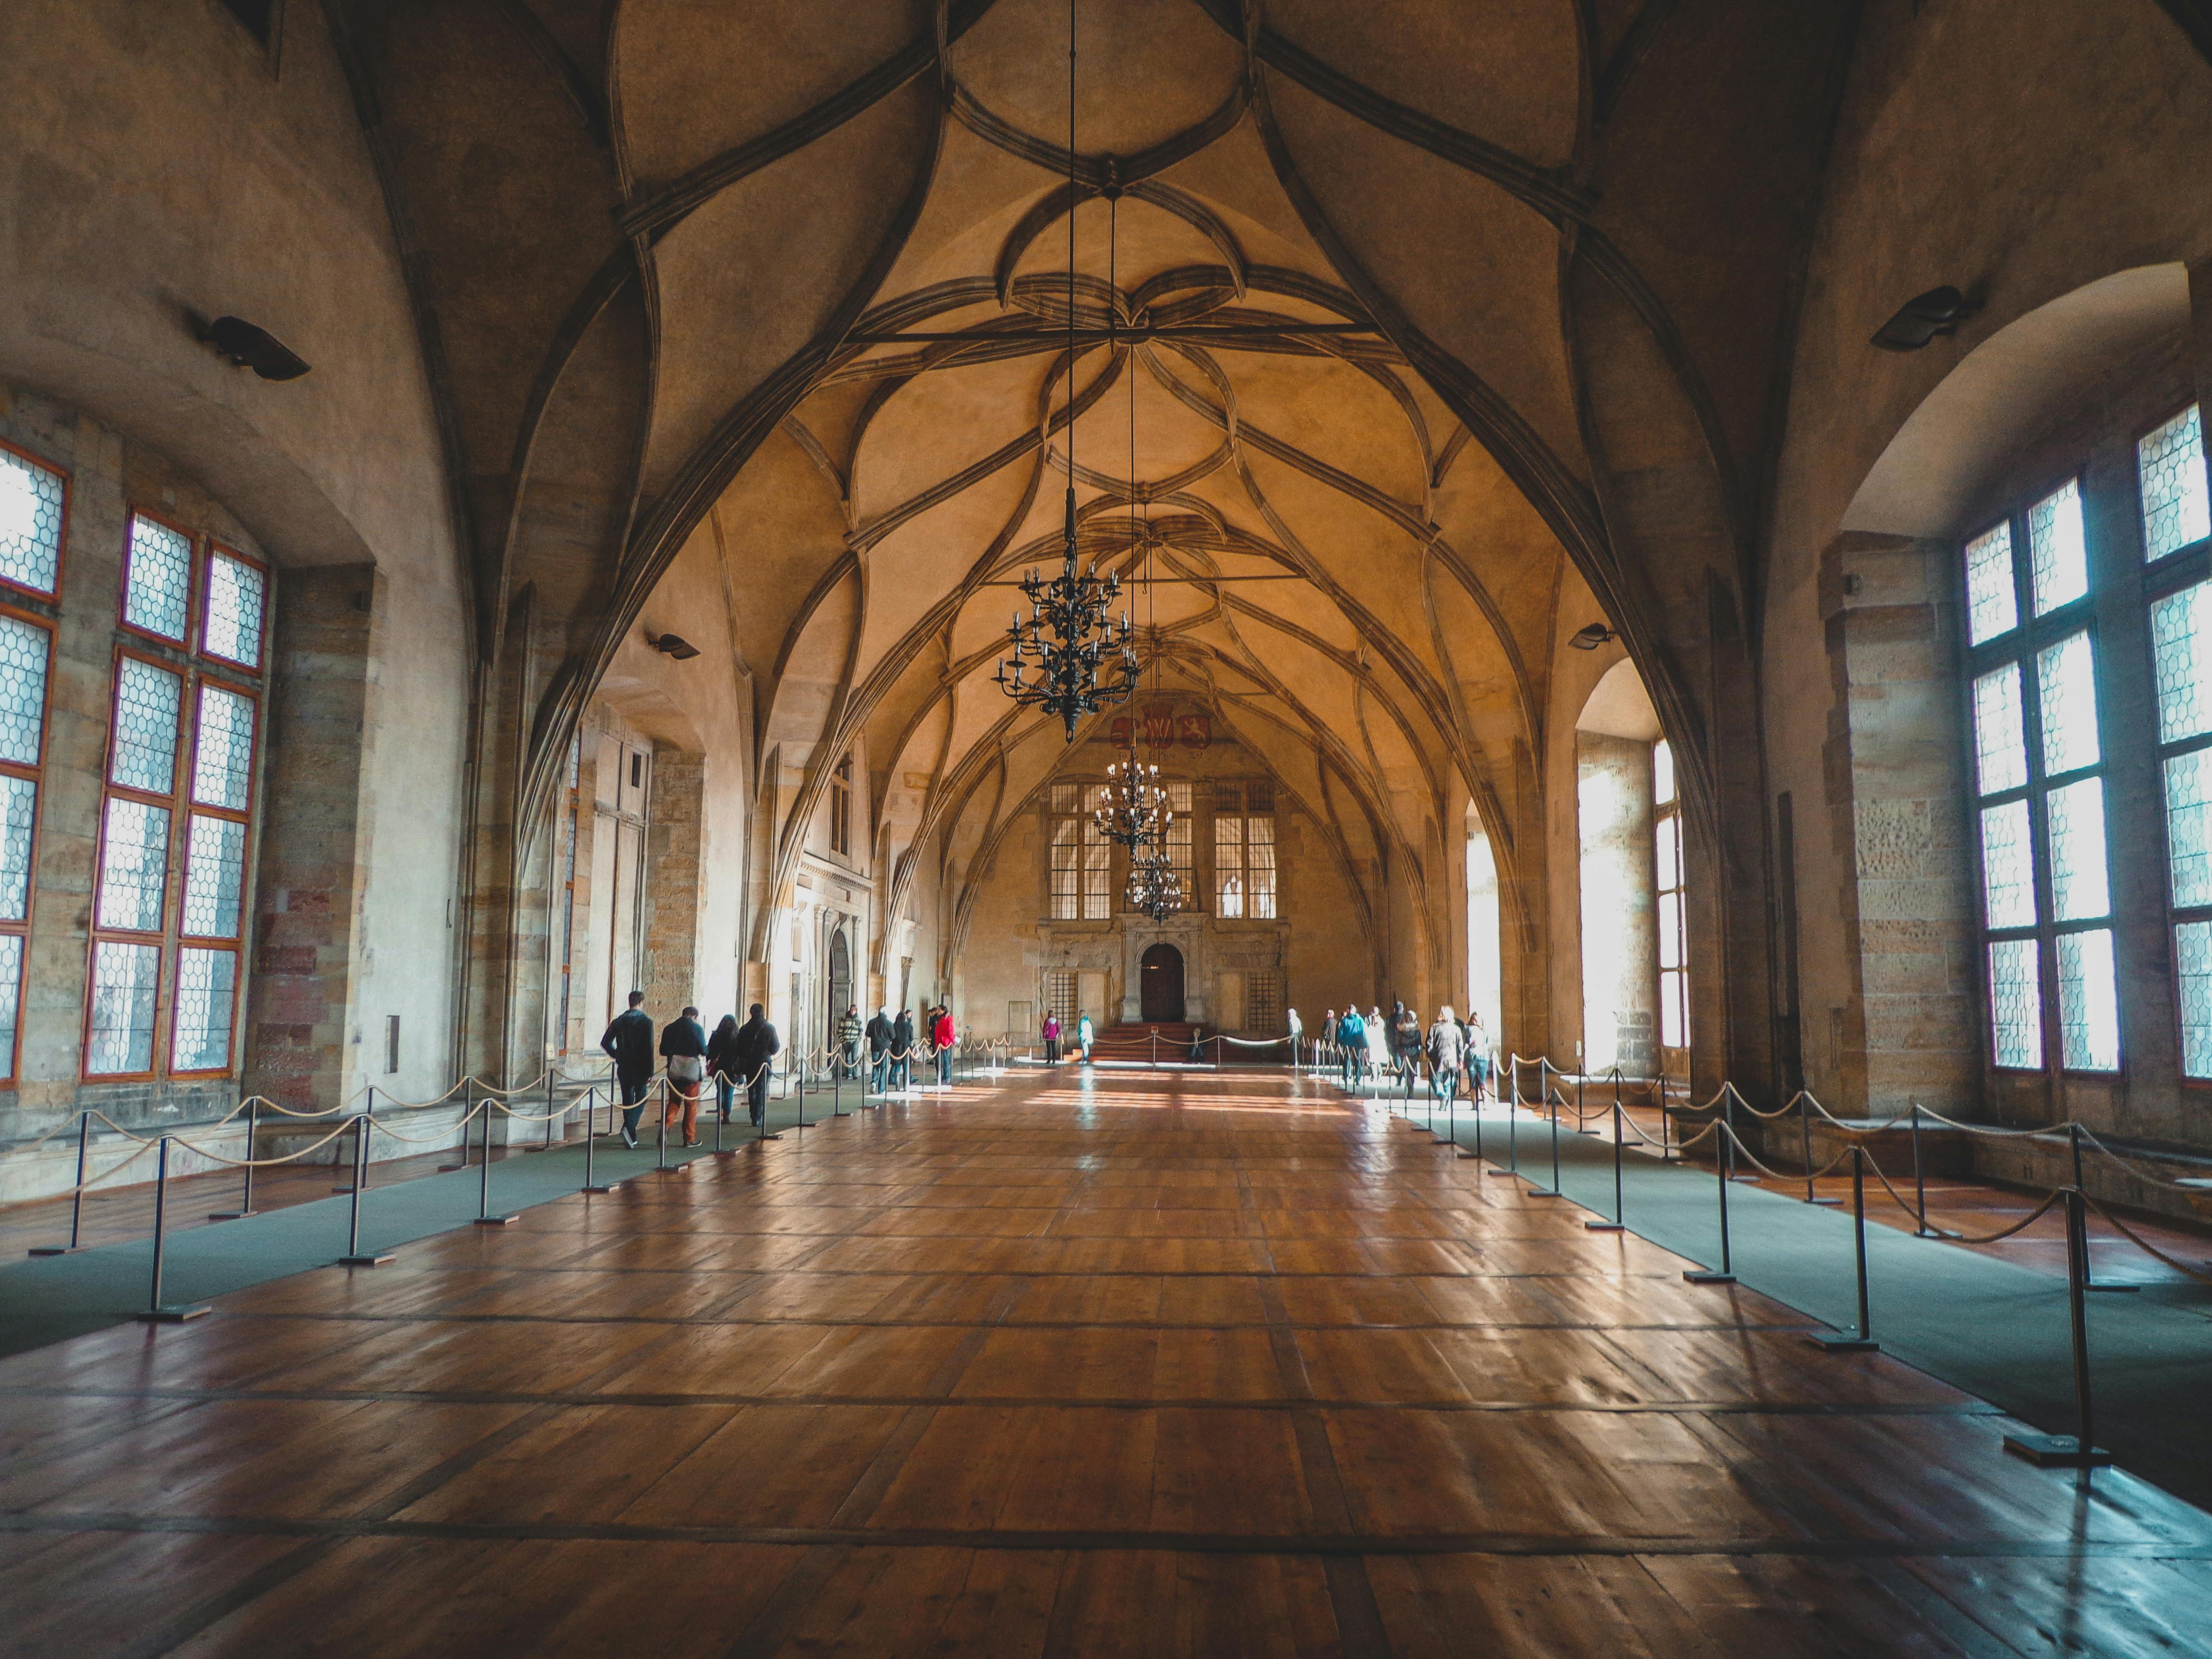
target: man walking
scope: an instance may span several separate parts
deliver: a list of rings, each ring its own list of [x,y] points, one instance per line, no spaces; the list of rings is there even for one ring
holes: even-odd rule
[[[737,1060],[748,1080],[747,1095],[750,1122],[757,1128],[762,1125],[766,1112],[771,1060],[781,1050],[780,1038],[773,1024],[766,1020],[762,1004],[750,1004],[748,1020],[737,1034]]]
[[[1448,1102],[1455,1097],[1460,1071],[1465,1058],[1464,1034],[1450,1006],[1444,1005],[1427,1035],[1427,1052],[1433,1071],[1431,1088],[1433,1097]]]
[[[654,1030],[651,1018],[641,1010],[645,994],[635,990],[629,994],[627,1011],[612,1020],[602,1038],[601,1048],[613,1060],[623,1109],[621,1133],[626,1147],[636,1147],[636,1131],[643,1107],[642,1102],[654,1070]]]
[[[1368,1055],[1368,1036],[1364,1019],[1353,1004],[1339,1021],[1338,1039],[1342,1049],[1343,1085],[1348,1088],[1357,1087],[1363,1080]]]
[[[663,1131],[680,1119],[684,1147],[698,1147],[697,1119],[699,1098],[703,1080],[707,1037],[694,1006],[686,1006],[679,1018],[663,1030],[659,1050],[665,1061],[672,1093],[664,1109]]]
[[[957,1038],[955,1025],[947,1005],[940,1003],[936,1008],[932,1019],[931,1041],[934,1047],[939,1085],[942,1088],[949,1086],[951,1078],[954,1053]]]
[[[894,1088],[902,1092],[911,1088],[915,1053],[918,1040],[911,1010],[902,1007],[894,1024],[892,1070]]]
[[[869,1091],[879,1097],[886,1092],[890,1052],[894,1042],[894,1028],[886,1007],[880,1007],[866,1025],[865,1033],[869,1052]]]
[[[857,1005],[850,1005],[840,1022],[838,1029],[839,1060],[844,1077],[852,1078],[859,1075],[860,1042],[864,1026],[858,1014]]]

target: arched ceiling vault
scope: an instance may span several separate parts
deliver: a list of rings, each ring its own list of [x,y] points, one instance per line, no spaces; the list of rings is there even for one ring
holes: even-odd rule
[[[570,727],[656,583],[687,547],[727,562],[765,783],[800,779],[771,836],[781,890],[830,766],[861,744],[883,803],[906,771],[930,773],[924,836],[981,813],[987,836],[1045,775],[1044,744],[988,683],[1024,567],[1055,560],[1071,454],[1084,557],[1131,578],[1148,660],[1246,730],[1285,733],[1312,770],[1282,782],[1333,824],[1369,819],[1375,851],[1409,867],[1471,798],[1507,866],[1540,758],[1557,614],[1567,584],[1586,583],[1625,633],[1697,785],[1715,685],[1707,634],[1716,602],[1749,617],[1778,368],[1850,0],[1079,0],[1075,154],[1068,152],[1065,0],[867,0],[832,9],[727,0],[334,0],[343,48],[408,244],[489,660],[507,649],[509,608],[527,601],[528,661],[511,664],[519,823],[549,791]]]

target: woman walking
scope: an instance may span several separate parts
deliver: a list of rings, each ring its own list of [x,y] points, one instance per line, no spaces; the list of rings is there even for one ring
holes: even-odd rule
[[[725,1014],[708,1040],[705,1060],[707,1073],[716,1082],[719,1121],[726,1124],[732,1121],[734,1091],[740,1073],[736,1054],[738,1025],[734,1014]]]
[[[1046,1064],[1056,1065],[1060,1062],[1061,1029],[1056,1013],[1048,1012],[1043,1024],[1042,1030]]]

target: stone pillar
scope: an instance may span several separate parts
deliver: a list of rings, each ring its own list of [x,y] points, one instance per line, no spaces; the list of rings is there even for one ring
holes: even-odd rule
[[[645,942],[640,987],[647,992],[647,1006],[672,1019],[681,1008],[699,1002],[695,983],[702,881],[701,864],[704,763],[702,757],[656,743],[653,761],[653,779],[645,849],[644,906]]]
[[[1807,1085],[1842,1109],[1888,1114],[1914,1099],[1948,1113],[1979,1104],[1979,1071],[1969,825],[1949,574],[1953,551],[1947,544],[1851,534],[1832,544],[1823,556],[1820,592],[1833,693],[1824,762],[1826,805],[1838,882],[1832,909],[1816,895],[1799,894],[1800,936],[1840,922],[1853,985],[1843,1006],[1802,1011]],[[1813,833],[1814,812],[1796,802],[1799,836]]]
[[[369,860],[368,830],[360,792],[377,742],[373,691],[379,577],[373,565],[288,570],[276,590],[262,842],[259,854],[244,1082],[246,1088],[295,1109],[327,1108],[345,1098],[358,1063],[355,1004],[358,978],[360,902]]]

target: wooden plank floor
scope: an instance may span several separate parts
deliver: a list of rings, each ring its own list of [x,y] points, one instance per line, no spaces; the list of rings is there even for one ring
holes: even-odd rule
[[[1990,1410],[1888,1358],[1817,1353],[1801,1316],[1744,1291],[1686,1285],[1678,1259],[1635,1237],[1586,1232],[1582,1211],[1524,1194],[1325,1088],[1275,1077],[1059,1073],[892,1108],[601,1196],[540,1206],[514,1227],[442,1235],[378,1270],[324,1269],[230,1297],[194,1326],[105,1331],[0,1363],[0,1652],[34,1654],[894,1654],[2121,1655],[2208,1651],[2212,1518],[2126,1475],[2043,1473],[2002,1455]]]

